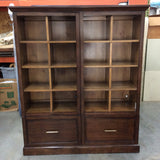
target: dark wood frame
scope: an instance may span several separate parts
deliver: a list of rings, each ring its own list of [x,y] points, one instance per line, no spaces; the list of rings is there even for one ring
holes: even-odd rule
[[[17,7],[9,7],[13,12],[15,32],[16,46],[18,69],[19,80],[21,100],[22,112],[23,129],[24,141],[24,155],[51,154],[62,154],[93,153],[106,153],[139,152],[138,138],[139,126],[139,118],[140,96],[141,77],[142,61],[143,39],[144,23],[145,11],[148,7],[148,5],[142,6],[45,6]],[[56,15],[62,16],[67,15],[76,16],[76,40],[76,44],[77,66],[77,113],[69,113],[61,112],[60,114],[56,114],[52,113],[53,105],[51,104],[50,108],[50,112],[45,113],[27,114],[27,108],[24,102],[24,85],[22,79],[22,74],[21,53],[24,49],[20,47],[21,33],[21,28],[23,28],[23,24],[18,20],[18,17],[29,16],[44,16],[47,18],[45,20],[47,28],[46,31],[47,37],[46,41],[40,43],[46,43],[48,47],[48,53],[50,58],[50,44],[49,33],[49,29],[48,16],[53,16]],[[113,41],[112,39],[113,15],[137,15],[141,18],[140,25],[140,40],[127,40],[123,42],[134,42],[139,43],[139,49],[138,66],[135,66],[138,68],[137,75],[137,90],[136,111],[132,112],[127,112],[123,111],[119,112],[111,112],[111,94],[112,90],[111,85],[112,81],[111,77],[112,71],[112,43],[121,41],[117,40]],[[108,100],[109,111],[101,113],[98,112],[94,113],[86,113],[84,107],[84,101],[83,60],[84,41],[83,32],[83,15],[88,16],[101,15],[105,15],[110,16],[110,38],[107,43],[109,43],[110,47],[109,60],[109,66],[107,67],[109,70],[109,87],[107,91],[109,92],[109,102]],[[51,120],[55,121],[61,119],[76,119],[77,124],[77,140],[78,144],[71,144],[67,146],[62,143],[38,144],[40,145],[28,144],[28,121],[33,120],[42,120],[44,119]],[[86,125],[86,119],[95,118],[100,119],[118,119],[116,118],[126,119],[123,125],[128,125],[128,119],[134,119],[134,124],[132,128],[134,130],[134,134],[132,142],[119,141],[103,143],[86,143]],[[47,91],[50,92],[50,99],[52,103],[52,85],[53,84],[49,83],[50,89]],[[49,79],[51,79],[51,71],[52,67],[48,67],[49,75]],[[51,66],[51,61],[52,60],[48,59],[48,65]],[[21,41],[21,43],[36,43],[34,42],[29,42]],[[123,129],[121,131],[118,136],[122,136],[120,135],[123,134]]]

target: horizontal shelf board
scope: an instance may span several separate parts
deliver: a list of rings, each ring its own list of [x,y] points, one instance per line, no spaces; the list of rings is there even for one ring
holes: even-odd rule
[[[47,43],[47,41],[34,40],[23,40],[19,42],[23,44],[32,43]]]
[[[29,64],[25,64],[21,67],[24,68],[49,68],[48,63],[27,63]]]
[[[132,39],[128,40],[84,40],[84,43],[133,43],[131,42],[135,43],[133,42],[137,43],[135,42],[141,42],[139,40],[135,39]]]
[[[85,112],[107,112],[108,110],[108,102],[85,102],[84,107],[85,108]]]
[[[76,63],[69,63],[63,62],[65,63],[56,63],[52,64],[51,68],[76,68],[77,67]]]
[[[126,111],[135,111],[135,107],[134,103],[122,102],[113,102],[112,100],[111,105],[111,111],[119,112]]]
[[[138,64],[131,62],[112,62],[112,67],[138,67]]]
[[[112,86],[111,90],[137,90],[136,84],[135,86],[133,83],[126,81],[128,82],[119,81],[121,82],[112,82]]]
[[[65,41],[59,40],[53,41],[49,41],[45,40],[47,41],[35,40],[23,40],[19,42],[23,44],[32,43],[76,43],[76,40],[63,40]]]
[[[87,68],[108,68],[109,66],[110,65],[106,62],[84,62],[84,67]]]
[[[53,103],[53,113],[65,112],[69,113],[67,112],[77,112],[77,106],[76,102],[60,102],[58,103]]]
[[[117,43],[126,43],[135,42],[139,42],[139,40],[135,39],[131,39],[129,40],[113,40],[110,42]]]
[[[30,106],[29,109],[27,111],[28,114],[37,113],[49,113],[50,111],[50,103],[48,102],[38,102],[36,103],[32,103],[28,105]]]
[[[36,92],[45,91],[49,91],[49,84],[43,83],[35,83],[28,85],[24,90],[24,92]]]
[[[55,40],[57,41],[47,41],[50,43],[76,43],[76,40],[63,40],[65,41],[59,40]]]
[[[111,41],[107,40],[84,40],[84,43],[109,43]]]
[[[109,42],[116,43],[126,43],[135,42],[139,42],[139,40],[111,40],[113,41],[109,40],[84,40],[84,43],[111,43]],[[49,41],[45,40],[47,41],[35,40],[23,40],[19,42],[21,43],[25,43],[23,44],[30,43],[76,43],[76,40],[63,40],[65,41],[59,40],[53,41]]]
[[[87,16],[82,19],[85,21],[104,21],[109,20],[109,18],[105,16],[96,16],[98,17],[94,16],[95,17],[89,16],[91,17],[88,16],[87,18]]]
[[[105,91],[109,90],[109,88],[107,82],[105,83],[99,83],[95,82],[97,83],[85,83],[84,86],[84,90],[87,91],[97,91],[95,90],[99,91],[100,90]]]
[[[77,91],[77,87],[76,84],[73,84],[68,83],[64,84],[59,84],[55,85],[54,83],[53,88],[52,90],[55,91]]]

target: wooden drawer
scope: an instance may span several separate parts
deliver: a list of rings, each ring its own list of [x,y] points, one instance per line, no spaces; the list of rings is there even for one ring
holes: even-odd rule
[[[28,136],[28,140],[29,144],[38,143],[75,143],[73,144],[77,143],[78,139],[77,134],[78,136],[77,125],[77,119],[48,119],[46,120],[28,120],[27,122]]]
[[[132,142],[134,139],[134,128],[135,120],[132,118],[111,118],[86,118],[86,141],[91,142],[97,142],[101,143],[112,142],[118,142],[116,141],[125,142]]]

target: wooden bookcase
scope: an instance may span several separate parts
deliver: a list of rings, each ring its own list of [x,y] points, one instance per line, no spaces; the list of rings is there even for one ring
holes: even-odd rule
[[[144,17],[145,11],[149,6],[54,6],[48,7],[10,7],[14,14],[14,19],[18,67],[21,98],[22,114],[24,137],[24,155],[41,154],[96,153],[131,152],[139,152],[138,138],[140,95],[141,69],[141,63],[143,43]]]

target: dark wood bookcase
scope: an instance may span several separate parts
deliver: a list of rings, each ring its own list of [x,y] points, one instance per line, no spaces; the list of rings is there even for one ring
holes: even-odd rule
[[[48,6],[33,6],[29,7],[10,7],[14,14],[14,20],[18,68],[22,113],[24,140],[24,155],[53,154],[98,153],[139,152],[138,138],[141,74],[144,21],[145,11],[149,6]]]

